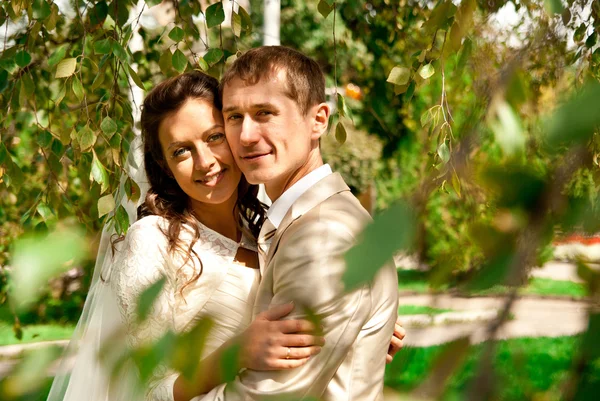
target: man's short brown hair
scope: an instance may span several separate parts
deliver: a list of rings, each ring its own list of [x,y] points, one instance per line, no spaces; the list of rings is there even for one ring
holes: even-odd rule
[[[312,106],[325,102],[325,81],[323,73],[316,61],[296,50],[281,46],[264,46],[249,50],[238,58],[234,62],[225,73],[220,83],[220,93],[222,97],[224,87],[237,77],[247,85],[256,85],[260,80],[270,78],[281,69],[286,72],[288,90],[286,95],[298,104],[302,114],[306,115]]]

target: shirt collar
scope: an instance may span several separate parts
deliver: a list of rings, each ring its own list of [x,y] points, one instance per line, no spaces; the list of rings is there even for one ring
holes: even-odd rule
[[[332,173],[331,167],[327,164],[324,164],[303,177],[283,193],[270,207],[267,213],[267,217],[275,227],[277,229],[285,216],[291,207],[301,195],[302,195],[314,185],[324,178]]]

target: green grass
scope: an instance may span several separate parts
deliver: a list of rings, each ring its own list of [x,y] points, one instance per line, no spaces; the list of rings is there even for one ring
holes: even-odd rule
[[[498,342],[494,363],[496,375],[493,380],[497,391],[495,399],[502,401],[515,401],[535,399],[546,400],[555,400],[572,364],[580,341],[579,337],[562,337],[558,338],[523,338]],[[385,381],[386,385],[404,393],[415,389],[427,377],[427,373],[435,364],[436,358],[444,351],[445,345],[425,348],[405,348],[395,357],[393,362],[387,367]],[[466,358],[449,379],[441,400],[450,401],[467,399],[466,395],[478,370],[478,364],[483,345],[477,345],[469,348]],[[600,384],[600,367],[597,363],[590,373],[596,387]]]
[[[35,325],[28,325],[23,327],[23,336],[22,340],[16,339],[12,326],[8,325],[4,323],[0,323],[0,346],[26,343],[42,341],[69,339],[74,331],[75,325],[70,325],[64,326],[55,324]]]
[[[529,284],[520,290],[521,295],[533,295],[560,296],[578,298],[583,298],[588,294],[584,284],[569,281],[555,280],[544,278],[537,278],[535,277],[530,279]],[[427,272],[404,270],[398,270],[399,290],[405,292],[427,293],[432,290],[431,286],[427,280]],[[508,293],[508,287],[497,285],[488,289],[479,291],[470,292],[469,295],[502,295]]]
[[[400,316],[404,315],[427,314],[431,315],[435,315],[452,311],[451,309],[447,309],[433,308],[428,306],[416,305],[400,305],[398,309],[398,313]]]

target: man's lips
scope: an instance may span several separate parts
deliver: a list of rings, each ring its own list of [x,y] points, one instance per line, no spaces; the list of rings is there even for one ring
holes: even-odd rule
[[[241,156],[242,159],[246,161],[254,161],[259,160],[264,157],[271,154],[270,150],[269,152],[256,152],[244,155]]]

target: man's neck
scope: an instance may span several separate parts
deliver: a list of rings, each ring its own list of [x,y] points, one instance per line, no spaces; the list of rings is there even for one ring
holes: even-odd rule
[[[265,190],[270,200],[274,202],[288,189],[305,176],[316,169],[324,165],[321,155],[319,150],[318,152],[311,152],[306,162],[288,176],[284,177],[279,177],[270,181],[265,183]]]

